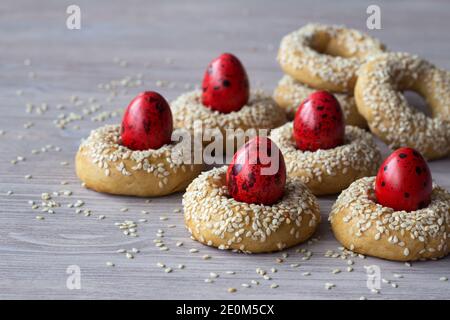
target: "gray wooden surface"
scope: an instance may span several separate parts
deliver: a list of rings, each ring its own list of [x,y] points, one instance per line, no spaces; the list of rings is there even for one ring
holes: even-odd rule
[[[181,194],[155,199],[150,204],[139,198],[107,196],[82,188],[74,173],[73,158],[81,138],[100,125],[120,122],[120,115],[101,122],[92,121],[93,116],[127,107],[128,100],[144,89],[157,90],[170,99],[200,83],[205,68],[210,59],[225,51],[237,54],[246,66],[253,85],[272,90],[281,73],[275,60],[276,50],[282,36],[310,21],[343,24],[367,31],[365,27],[367,4],[379,3],[382,10],[382,30],[369,32],[383,40],[391,49],[418,53],[440,66],[450,70],[450,2],[444,1],[315,1],[95,1],[20,1],[5,0],[0,2],[0,129],[5,131],[0,140],[0,298],[74,299],[87,298],[163,298],[224,299],[228,298],[295,299],[358,299],[361,295],[371,299],[450,299],[449,282],[439,278],[449,276],[450,259],[406,265],[372,258],[355,258],[354,271],[348,273],[346,260],[323,257],[326,250],[338,250],[339,245],[332,236],[326,218],[335,197],[320,198],[324,222],[317,235],[319,241],[286,251],[289,255],[282,264],[275,261],[283,254],[248,255],[223,252],[205,247],[191,240],[183,226],[182,214],[173,210],[181,208]],[[41,193],[71,189],[74,195],[53,197],[60,205],[53,214],[31,209],[29,199],[40,203]],[[383,279],[394,280],[398,287],[383,283],[379,294],[371,293],[366,284],[367,276],[364,266],[379,265]],[[93,104],[89,98],[95,98],[102,107],[83,119],[70,122],[64,131],[53,124],[63,114],[81,114]],[[119,85],[115,98],[97,85],[127,77],[138,78],[142,75],[142,86],[125,88]],[[450,159],[430,163],[435,181],[450,190]],[[82,30],[72,31],[65,28],[66,7],[74,2],[82,8]],[[126,220],[137,220],[145,217],[149,221],[138,225],[138,238],[126,237],[114,223]],[[68,265],[78,265],[81,270],[81,289],[69,290],[66,286]],[[78,200],[84,201],[83,210],[92,210],[92,215],[87,217],[66,206]],[[159,228],[164,231],[163,241],[170,251],[160,251],[153,241]],[[132,260],[115,251],[122,248],[129,250],[134,247],[141,251]],[[263,280],[254,270],[259,267],[267,270],[273,280]],[[310,260],[302,260],[303,255],[294,249],[309,249],[313,254]],[[158,261],[174,269],[168,274],[157,266]],[[205,283],[211,272],[219,274],[214,283]],[[40,149],[52,144],[48,151],[33,155],[32,149]],[[251,283],[252,278],[261,283],[245,289],[241,283]],[[48,104],[48,111],[38,114],[42,104]],[[336,284],[332,290],[325,290],[325,282]],[[11,163],[18,155],[26,158],[16,164]],[[31,113],[26,112],[28,102],[35,106]],[[229,287],[238,288],[236,293],[227,293]],[[46,220],[35,220],[36,215],[43,215]],[[331,272],[336,268],[343,270],[338,275]],[[269,288],[274,282],[280,286],[275,289]],[[201,258],[207,254],[212,257],[208,261]],[[115,267],[106,266],[107,261],[113,262]],[[199,253],[189,253],[192,248],[198,249]],[[184,246],[176,247],[177,241],[182,241]],[[181,270],[177,268],[180,263],[186,266]],[[233,276],[225,271],[236,271]],[[107,217],[98,221],[100,215]]]

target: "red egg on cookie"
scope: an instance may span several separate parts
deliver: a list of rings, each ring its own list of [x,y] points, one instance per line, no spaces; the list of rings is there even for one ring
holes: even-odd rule
[[[420,153],[414,149],[405,147],[396,150],[384,161],[380,168],[376,177],[375,188],[375,193],[378,204],[398,210],[413,211],[426,207],[431,202],[432,184],[432,178],[430,170],[426,161]]]
[[[334,148],[344,143],[345,126],[343,114],[338,100],[330,93],[326,91],[316,91],[310,95],[299,106],[295,116],[293,128],[293,136],[295,140],[297,148],[303,151],[315,151],[319,149],[329,149]]]
[[[228,113],[239,110],[249,101],[249,83],[246,71],[239,59],[233,55],[228,53],[224,53],[212,61],[208,66],[203,79],[202,88],[202,104],[209,108],[224,113]]]
[[[248,142],[236,152],[228,168],[226,177],[229,194],[236,200],[242,202],[269,205],[275,203],[283,197],[286,181],[286,169],[283,155],[274,142],[266,137],[255,137]]]
[[[162,146],[171,142],[171,136],[173,128],[172,115],[169,105],[165,99],[159,93],[148,91],[140,94],[133,99],[128,106],[122,119],[121,132],[122,145],[134,150],[158,149]]]

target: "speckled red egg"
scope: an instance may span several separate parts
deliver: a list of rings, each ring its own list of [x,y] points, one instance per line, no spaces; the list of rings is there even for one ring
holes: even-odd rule
[[[283,196],[286,182],[286,169],[283,155],[279,149],[273,141],[266,137],[256,137],[252,139],[236,152],[228,168],[226,177],[229,194],[236,200],[242,202],[269,205],[273,204],[280,200]]]
[[[430,170],[426,161],[420,153],[414,149],[405,147],[396,150],[383,162],[376,176],[375,191],[377,202],[382,205],[397,210],[414,211],[428,206],[431,200],[432,184],[432,178]]]
[[[239,110],[249,101],[249,83],[246,71],[239,59],[230,53],[224,53],[212,61],[208,66],[203,78],[202,89],[202,101],[203,105],[211,109],[224,113],[228,113]]]
[[[172,115],[170,108],[166,100],[159,94],[155,92],[149,91],[141,93],[132,100],[128,106],[122,119],[121,134],[122,145],[134,150],[158,149],[162,146],[171,142],[171,136],[173,128]]]
[[[316,91],[307,97],[300,105],[295,116],[293,128],[293,136],[295,140],[297,148],[303,151],[315,151],[319,149],[329,149],[334,148],[344,143],[345,126],[343,114],[339,103],[335,97],[330,93],[326,91]]]

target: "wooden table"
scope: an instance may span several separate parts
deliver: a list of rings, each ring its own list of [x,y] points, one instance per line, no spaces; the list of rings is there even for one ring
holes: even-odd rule
[[[283,35],[309,22],[344,24],[366,31],[366,8],[372,1],[269,1],[130,1],[98,2],[78,0],[82,15],[81,30],[67,30],[66,24],[68,1],[5,1],[0,4],[0,129],[5,131],[0,140],[0,298],[75,299],[87,298],[220,299],[357,299],[363,296],[369,299],[450,299],[449,282],[439,278],[449,276],[450,259],[406,265],[372,258],[354,258],[353,272],[347,272],[346,260],[323,257],[327,250],[340,251],[326,219],[335,197],[320,198],[323,221],[315,241],[284,252],[290,255],[285,259],[281,253],[257,255],[234,254],[205,247],[191,240],[183,225],[180,194],[154,199],[148,204],[145,199],[104,195],[84,189],[75,175],[73,158],[80,141],[90,130],[106,123],[119,123],[120,112],[137,93],[146,89],[157,90],[170,99],[199,84],[209,60],[226,50],[240,56],[247,68],[253,87],[262,87],[271,91],[282,74],[275,60],[276,50]],[[440,66],[449,69],[450,35],[450,2],[443,1],[378,1],[382,11],[382,30],[368,32],[386,43],[390,49],[418,53]],[[379,265],[383,278],[398,284],[397,288],[384,282],[379,293],[373,293],[366,287],[367,275],[364,266]],[[450,162],[449,158],[430,163],[435,181],[450,190]],[[41,193],[71,190],[51,197],[61,204],[53,214],[31,209],[30,200],[40,204]],[[79,266],[81,274],[81,289],[68,290],[66,269],[72,265]],[[148,219],[138,224],[138,238],[125,236],[115,222]],[[135,83],[135,87],[118,85],[115,97],[104,86],[113,80],[123,84]],[[154,243],[159,229],[164,230],[163,240],[169,251],[161,251]],[[90,217],[66,205],[83,200],[82,210],[91,210]],[[54,124],[63,119],[77,119],[84,111],[83,120],[68,121],[64,131]],[[131,260],[122,253],[115,253],[120,249],[140,249]],[[256,268],[266,269],[272,280],[264,280],[255,272]],[[296,249],[309,249],[314,255],[307,261]],[[206,282],[211,272],[219,274],[212,284]],[[172,273],[157,266],[158,261],[172,268]],[[336,284],[331,290],[324,289],[327,282]],[[233,294],[226,292],[230,286],[239,289]],[[333,269],[341,269],[342,273],[332,274]],[[242,283],[251,284],[251,288],[241,287]],[[199,253],[191,253],[189,249],[198,249]],[[276,289],[269,287],[275,283],[280,286]],[[259,281],[259,285],[252,284],[251,280]],[[39,214],[46,219],[37,220]]]

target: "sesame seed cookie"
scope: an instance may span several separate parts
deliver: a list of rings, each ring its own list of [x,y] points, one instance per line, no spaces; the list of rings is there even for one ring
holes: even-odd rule
[[[183,164],[182,151],[177,148],[181,145],[175,143],[167,144],[156,150],[134,151],[120,144],[120,125],[106,125],[91,132],[90,136],[81,144],[76,156],[76,172],[79,178],[84,182],[87,187],[96,191],[114,194],[147,197],[161,196],[184,190],[189,183],[202,171],[203,165],[199,164]]]
[[[290,120],[294,119],[295,114],[299,105],[311,94],[317,90],[295,80],[290,75],[283,75],[274,91],[273,98],[281,108],[285,109],[287,115]],[[353,96],[345,93],[334,93],[334,95],[339,102],[344,115],[346,124],[356,126],[362,128],[367,128],[367,121],[360,115],[356,107],[356,104]]]
[[[315,197],[298,178],[288,178],[286,185],[285,194],[280,201],[270,206],[240,202],[229,196],[226,185],[226,177],[227,165],[203,173],[189,185],[183,197],[184,214],[186,226],[194,238],[204,244],[222,249],[230,249],[250,253],[257,253],[277,251],[296,245],[308,239],[314,232],[321,221],[319,206]]]
[[[177,128],[184,128],[196,136],[196,131],[202,129],[204,134],[207,129],[218,129],[225,138],[223,141],[225,150],[227,140],[235,143],[234,153],[245,141],[236,141],[234,136],[226,133],[226,129],[235,130],[240,129],[244,131],[251,129],[270,129],[278,127],[286,122],[286,116],[284,110],[278,107],[271,97],[258,90],[251,92],[249,102],[238,111],[227,113],[220,113],[204,106],[201,101],[201,91],[196,90],[180,95],[171,105],[173,116],[174,126]],[[204,143],[206,144],[211,143],[206,139],[203,135]]]
[[[281,42],[278,54],[278,61],[284,72],[297,80],[314,88],[345,93],[353,90],[356,79],[356,73],[359,67],[369,55],[381,53],[386,49],[381,42],[359,31],[341,26],[316,24],[307,24],[307,25],[285,36]]]
[[[351,184],[349,188],[343,191],[333,206],[329,219],[335,236],[342,245],[351,250],[358,253],[396,261],[408,261],[432,259],[444,257],[449,253],[450,239],[448,235],[450,230],[450,193],[437,185],[433,185],[432,198],[430,205],[425,208],[409,212],[396,210],[375,203],[374,186],[375,177],[367,177],[358,180]]]
[[[352,182],[362,177],[375,175],[381,161],[381,155],[375,143],[371,134],[359,128],[351,126],[346,126],[345,131],[345,141],[343,145],[330,149],[313,151],[315,152],[297,150],[293,135],[293,123],[289,122],[283,126],[272,131],[270,137],[277,145],[284,155],[287,173],[291,177],[299,177],[315,195],[326,195],[338,193],[349,186]]]
[[[355,89],[355,95],[358,111],[367,121],[372,132],[394,149],[404,146],[415,148],[429,160],[444,157],[450,154],[450,72],[439,69],[430,63],[416,56],[405,53],[389,53],[375,57],[361,68]],[[411,90],[415,91],[424,97],[433,115],[429,117],[411,107],[402,92],[406,90]]]

